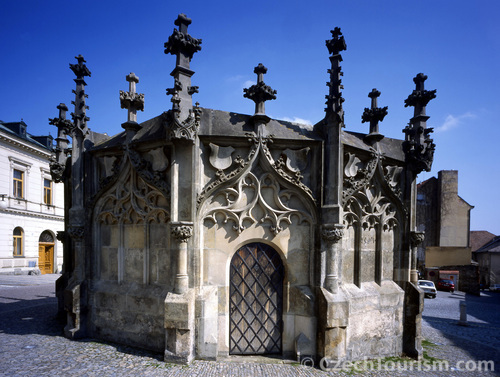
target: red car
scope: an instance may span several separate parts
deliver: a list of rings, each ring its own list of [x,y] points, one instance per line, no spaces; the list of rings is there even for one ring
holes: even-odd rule
[[[442,279],[440,281],[439,279],[436,286],[438,290],[453,292],[454,292],[455,288],[454,282],[452,280]]]

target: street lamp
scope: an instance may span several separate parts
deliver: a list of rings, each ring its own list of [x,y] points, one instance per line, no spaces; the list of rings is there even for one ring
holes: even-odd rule
[[[6,194],[0,194],[1,199],[0,204],[0,209],[6,209],[8,205],[7,200],[6,202],[5,197],[8,195]]]

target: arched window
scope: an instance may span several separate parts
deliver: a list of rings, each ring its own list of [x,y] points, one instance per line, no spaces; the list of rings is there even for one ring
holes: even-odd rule
[[[23,256],[23,241],[24,233],[21,227],[16,227],[13,232],[13,255],[16,256]]]
[[[46,230],[42,232],[39,238],[39,242],[48,243],[54,243],[54,238],[51,232],[50,232]]]

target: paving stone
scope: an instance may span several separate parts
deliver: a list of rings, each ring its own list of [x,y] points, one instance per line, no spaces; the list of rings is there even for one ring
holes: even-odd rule
[[[445,306],[448,301],[454,299],[447,296],[438,297],[438,301],[426,302],[427,307],[424,311],[423,337],[434,344],[425,347],[429,356],[449,362],[450,368],[446,370],[424,371],[413,370],[395,371],[390,368],[403,365],[404,359],[386,360],[386,370],[373,370],[357,372],[351,368],[341,371],[327,371],[273,358],[239,357],[228,358],[223,361],[205,361],[197,360],[187,366],[164,363],[161,355],[130,347],[87,339],[72,341],[63,337],[61,324],[55,319],[56,302],[54,295],[54,281],[57,276],[47,277],[43,280],[27,280],[23,278],[23,286],[15,286],[0,279],[0,376],[100,376],[224,376],[231,377],[264,376],[280,377],[297,376],[301,377],[358,375],[363,376],[496,376],[495,372],[459,371],[453,369],[460,360],[471,363],[478,360],[495,360],[499,368],[500,328],[492,318],[494,323],[491,327],[479,320],[472,320],[469,327],[457,326],[453,311],[448,310],[447,319],[445,311],[437,316],[432,306]],[[484,305],[487,310],[493,310],[491,318],[498,317],[500,303]]]

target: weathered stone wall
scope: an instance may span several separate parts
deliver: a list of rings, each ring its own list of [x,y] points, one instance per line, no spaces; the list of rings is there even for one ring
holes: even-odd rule
[[[439,191],[441,195],[440,200],[440,213],[439,244],[434,245],[444,247],[448,246],[465,247],[469,247],[470,221],[470,214],[471,206],[458,196],[458,171],[441,171],[438,173],[439,183]]]
[[[349,297],[349,325],[347,329],[347,354],[349,359],[358,360],[369,355],[371,357],[382,357],[402,353],[403,317],[403,310],[404,292],[393,281],[383,281],[380,286],[373,282],[363,283],[361,290],[352,285],[346,285],[346,290]]]
[[[266,243],[273,247],[280,255],[285,268],[285,276],[283,296],[283,352],[290,356],[295,354],[295,340],[301,333],[314,342],[316,335],[316,322],[314,297],[311,290],[314,259],[314,250],[312,226],[308,224],[301,225],[293,224],[284,228],[279,234],[274,235],[269,226],[255,225],[248,228],[240,234],[236,234],[232,228],[232,224],[218,225],[209,220],[205,220],[202,243],[204,247],[202,253],[203,276],[202,280],[205,287],[216,286],[218,290],[218,356],[229,355],[229,275],[230,264],[234,253],[242,246],[248,243],[257,241]]]
[[[100,281],[96,283],[89,293],[89,301],[91,310],[90,317],[90,335],[97,338],[131,345],[159,352],[163,352],[165,348],[164,315],[164,300],[169,290],[159,286],[138,286],[134,284],[120,284]]]
[[[100,197],[95,207],[93,232],[94,236],[94,252],[93,279],[88,293],[90,310],[89,327],[92,335],[98,338],[122,342],[157,351],[163,351],[165,347],[164,316],[164,301],[168,292],[173,290],[176,264],[172,256],[168,218],[168,201],[152,187],[139,179],[129,166],[124,171],[120,181]]]
[[[373,282],[362,283],[360,288],[353,284],[343,284],[337,294],[332,294],[324,289],[320,289],[318,295],[318,308],[321,315],[319,326],[318,341],[319,356],[335,360],[358,360],[367,357],[382,357],[401,353],[403,344],[403,318],[404,292],[397,284],[389,280],[384,280],[380,285]]]

